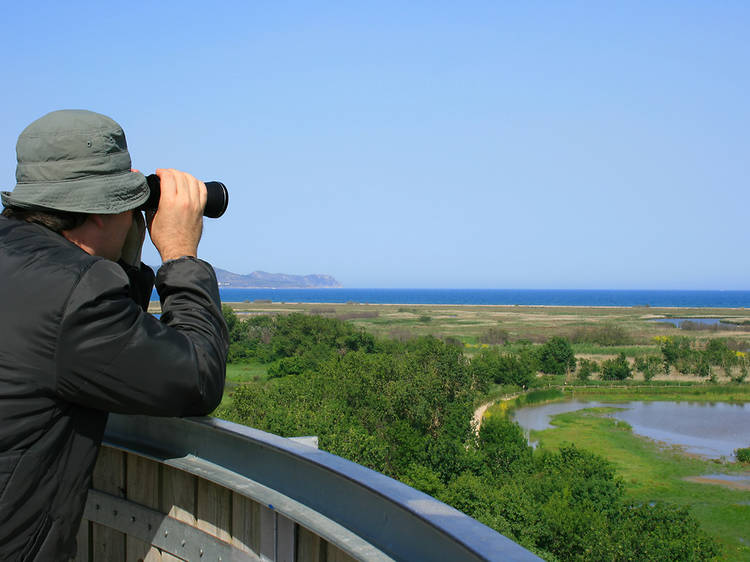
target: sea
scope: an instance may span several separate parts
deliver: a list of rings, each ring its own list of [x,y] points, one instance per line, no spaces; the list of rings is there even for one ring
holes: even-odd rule
[[[311,289],[255,289],[219,288],[222,302],[252,302],[256,300],[267,300],[280,303],[345,303],[404,304],[487,305],[583,306],[644,307],[737,308],[750,307],[750,291],[729,290],[725,291],[653,290],[541,290],[519,289],[375,289],[361,288]],[[154,294],[153,299],[158,301],[158,295]]]

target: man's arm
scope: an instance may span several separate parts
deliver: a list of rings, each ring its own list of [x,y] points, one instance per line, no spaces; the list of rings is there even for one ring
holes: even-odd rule
[[[120,260],[118,263],[123,269],[129,280],[130,289],[129,293],[131,298],[137,303],[142,310],[147,311],[154,286],[155,276],[153,270],[148,266],[142,263],[137,267]]]
[[[164,263],[157,276],[157,288],[162,300],[162,322],[143,311],[129,296],[128,280],[118,265],[106,260],[99,260],[85,273],[69,298],[60,328],[57,350],[57,393],[68,401],[89,407],[121,413],[178,416],[207,414],[217,406],[222,397],[228,336],[221,310],[215,275],[210,265],[194,258],[184,258]]]

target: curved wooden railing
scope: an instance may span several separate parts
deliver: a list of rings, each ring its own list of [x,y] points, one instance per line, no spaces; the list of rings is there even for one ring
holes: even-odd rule
[[[214,418],[163,418],[111,415],[95,471],[79,535],[77,560],[91,562],[205,560],[217,561],[248,560],[331,562],[354,560],[472,561],[485,560],[539,560],[536,556],[488,527],[429,496],[374,471],[302,443]]]

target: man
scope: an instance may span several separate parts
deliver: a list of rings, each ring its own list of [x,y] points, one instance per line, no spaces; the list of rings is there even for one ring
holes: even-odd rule
[[[161,321],[145,312],[154,280],[153,271],[140,263],[140,250],[146,230],[140,207],[150,194],[144,175],[132,170],[125,137],[117,122],[93,112],[65,110],[45,115],[21,132],[17,145],[17,185],[12,193],[2,192],[3,215],[0,219],[0,488],[0,560],[64,560],[75,554],[75,540],[108,412],[170,416],[205,415],[217,407],[223,393],[227,339],[215,275],[210,265],[196,258],[206,196],[205,186],[191,175],[173,170],[156,170],[162,185],[158,210],[149,216],[148,232],[163,261],[155,281],[162,305]]]

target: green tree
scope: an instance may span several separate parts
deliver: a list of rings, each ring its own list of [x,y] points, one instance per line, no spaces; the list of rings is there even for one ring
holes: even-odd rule
[[[574,353],[571,345],[566,338],[555,336],[540,347],[538,354],[540,365],[540,370],[545,373],[561,375],[566,373],[575,367],[576,362]]]
[[[652,380],[659,371],[662,364],[662,360],[658,356],[651,355],[647,356],[640,356],[635,358],[634,363],[634,370],[642,373],[646,381]]]
[[[617,380],[621,381],[626,379],[632,377],[632,369],[624,353],[621,353],[615,358],[607,360],[602,363],[601,376],[603,380]]]
[[[530,350],[524,349],[517,353],[502,353],[496,348],[483,349],[471,360],[471,368],[478,380],[500,384],[514,384],[521,387],[528,387],[534,377],[537,365],[536,359]]]
[[[578,365],[577,379],[584,381],[589,380],[589,379],[593,373],[598,372],[600,368],[598,363],[596,361],[583,358],[578,359],[579,367]]]
[[[492,416],[484,419],[479,434],[479,445],[481,450],[486,456],[486,463],[492,475],[498,471],[507,472],[528,467],[532,457],[532,449],[528,444],[527,440],[518,424],[497,416]]]

